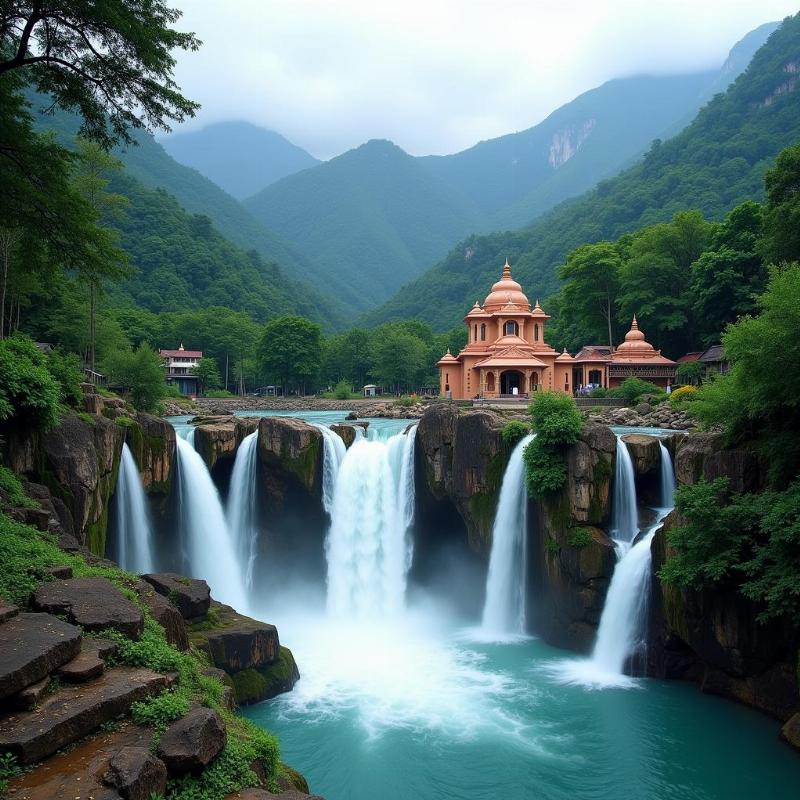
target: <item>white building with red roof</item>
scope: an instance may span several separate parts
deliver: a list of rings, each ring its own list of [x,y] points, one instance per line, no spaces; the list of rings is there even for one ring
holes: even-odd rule
[[[181,393],[194,398],[198,392],[198,377],[195,373],[195,369],[203,356],[203,352],[198,350],[186,350],[182,342],[177,350],[160,349],[159,354],[163,361],[166,371],[166,384],[177,386]]]

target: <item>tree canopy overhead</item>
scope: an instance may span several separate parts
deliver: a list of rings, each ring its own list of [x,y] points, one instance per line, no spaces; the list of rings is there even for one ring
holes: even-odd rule
[[[172,28],[182,13],[159,0],[116,0],[45,2],[41,0],[4,0],[0,5],[0,78],[11,72],[21,73],[25,82],[53,98],[53,105],[78,112],[82,118],[81,134],[107,148],[119,141],[131,142],[130,130],[144,127],[169,130],[169,121],[179,122],[195,113],[199,105],[183,96],[173,78],[174,49],[197,50],[200,43],[193,33],[180,32]]]

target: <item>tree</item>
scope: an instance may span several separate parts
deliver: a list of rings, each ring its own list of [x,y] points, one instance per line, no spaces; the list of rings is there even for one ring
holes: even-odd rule
[[[61,392],[59,384],[48,369],[46,357],[29,338],[21,336],[13,336],[0,342],[0,423],[3,427],[12,426],[18,430],[32,429],[47,430],[55,426],[59,419],[58,409]]]
[[[78,269],[79,274],[89,291],[89,347],[87,361],[91,370],[95,372],[96,352],[96,322],[98,297],[102,290],[103,278],[118,278],[125,274],[126,254],[116,246],[120,236],[117,231],[102,224],[118,214],[127,201],[125,196],[107,190],[113,172],[121,169],[122,164],[95,144],[81,138],[78,142],[78,161],[73,183],[78,192],[95,212],[99,246],[93,253],[93,257],[81,264]]]
[[[292,316],[283,316],[270,321],[264,327],[258,349],[258,360],[260,368],[271,379],[282,386],[285,394],[289,386],[299,388],[305,395],[306,386],[319,372],[322,359],[322,330],[320,326],[302,317]]]
[[[767,198],[765,220],[765,237],[762,250],[767,261],[775,263],[796,261],[800,260],[800,144],[785,149],[778,155],[775,167],[767,172],[765,179]]]
[[[395,392],[403,390],[413,390],[426,371],[427,361],[427,348],[424,342],[416,336],[404,330],[397,324],[389,324],[376,329],[373,340],[371,374],[381,384],[392,387]]]
[[[168,121],[181,121],[194,114],[199,106],[181,95],[173,78],[174,49],[197,50],[200,44],[194,34],[176,31],[172,27],[182,14],[160,0],[101,0],[89,3],[14,0],[3,3],[0,15],[0,78],[16,73],[40,92],[50,95],[55,106],[78,112],[83,119],[81,133],[107,149],[118,140],[131,142],[129,129],[147,127],[169,130]]]
[[[220,373],[216,361],[212,358],[204,357],[199,360],[197,366],[192,369],[192,373],[198,377],[201,392],[219,388],[221,381]]]
[[[0,339],[5,338],[6,330],[5,322],[7,289],[11,262],[21,238],[21,231],[16,228],[0,228],[0,278],[1,282],[0,289]],[[10,323],[7,330],[11,329]]]
[[[146,343],[141,343],[136,350],[118,350],[108,356],[103,366],[112,382],[121,384],[129,391],[131,402],[139,411],[155,411],[165,392],[165,375],[161,357]]]
[[[617,246],[610,242],[583,245],[569,254],[566,264],[559,269],[559,276],[564,282],[560,307],[564,316],[579,321],[581,329],[591,331],[593,339],[600,341],[601,332],[606,335],[609,346],[614,346],[615,339],[614,334],[617,299],[620,289],[621,256]]]

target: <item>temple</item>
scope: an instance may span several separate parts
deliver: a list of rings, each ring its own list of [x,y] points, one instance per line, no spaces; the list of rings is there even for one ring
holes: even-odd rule
[[[645,340],[635,317],[623,343],[616,348],[598,345],[584,347],[574,358],[565,350],[560,354],[545,341],[546,322],[550,319],[537,302],[532,308],[519,283],[513,280],[507,259],[500,280],[495,283],[482,306],[477,302],[465,317],[468,333],[467,344],[456,357],[448,352],[436,363],[440,373],[440,394],[453,399],[525,397],[540,389],[577,393],[589,387],[613,388],[632,376],[643,378],[665,388],[674,380],[676,365]]]

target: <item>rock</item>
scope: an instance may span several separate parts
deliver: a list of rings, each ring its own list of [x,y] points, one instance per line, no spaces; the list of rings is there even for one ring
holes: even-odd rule
[[[12,707],[16,710],[29,710],[35,708],[43,699],[47,694],[51,682],[49,676],[40,681],[27,687],[11,698]]]
[[[797,750],[800,750],[800,712],[793,715],[781,728],[781,738]]]
[[[213,665],[230,673],[251,667],[260,667],[273,662],[278,659],[280,646],[277,628],[273,625],[256,621],[238,613],[230,607],[215,603],[214,606],[223,627],[209,631],[205,637],[205,648],[209,654]]]
[[[268,467],[278,467],[285,473],[292,476],[311,493],[321,485],[322,470],[322,435],[317,428],[299,419],[294,418],[264,417],[259,421],[259,459]]]
[[[642,402],[637,404],[635,408],[636,413],[642,416],[652,413],[652,406],[647,402]]]
[[[201,771],[213,761],[225,746],[227,739],[224,723],[217,712],[209,708],[199,707],[191,710],[182,718],[171,724],[161,737],[157,752],[171,774],[177,775]]]
[[[182,651],[189,650],[189,645],[184,618],[180,612],[167,598],[156,591],[152,584],[142,581],[137,582],[136,590],[142,600],[147,606],[156,622],[165,630],[167,641]]]
[[[6,602],[0,598],[0,624],[18,615],[19,610],[17,606]]]
[[[33,595],[33,606],[39,610],[66,615],[69,620],[88,631],[101,631],[109,627],[137,640],[143,631],[144,620],[141,610],[129,600],[107,579],[98,577],[91,577],[52,582],[38,586]]]
[[[232,711],[236,709],[236,699],[234,690],[230,676],[222,669],[214,667],[208,667],[202,674],[212,677],[221,682],[224,686],[222,700],[222,704],[227,710]]]
[[[354,427],[350,425],[343,425],[331,425],[330,429],[339,435],[342,439],[346,447],[348,448],[352,445],[356,438],[356,431]]]
[[[231,416],[207,420],[198,418],[195,428],[195,448],[204,460],[209,470],[212,470],[218,461],[225,459],[233,460],[240,444],[246,436],[258,429],[258,418]]]
[[[279,694],[291,691],[294,685],[300,678],[300,673],[292,653],[287,647],[281,647],[278,659],[272,663],[256,668],[248,668],[231,675],[237,705],[242,706],[272,698]]]
[[[166,687],[167,681],[164,676],[144,668],[120,667],[106,673],[91,683],[63,688],[50,696],[34,711],[13,714],[0,720],[0,751],[7,751],[15,755],[21,764],[29,764],[40,760],[97,729],[101,725],[127,712],[133,702],[157,694]]]
[[[105,661],[115,656],[119,649],[117,643],[111,640],[101,638],[89,637],[83,639],[81,648],[82,652],[87,652],[95,655]]]
[[[723,434],[713,433],[691,433],[676,444],[675,467],[676,477],[679,483],[689,485],[696,483],[702,478],[711,481],[721,477],[727,478],[729,491],[740,493],[759,491],[765,483],[764,466],[753,451],[742,449],[725,449]]]
[[[638,434],[627,434],[621,438],[626,445],[633,461],[634,470],[637,476],[643,476],[660,470],[661,459],[659,441],[656,437]]]
[[[131,448],[138,466],[144,488],[148,494],[169,495],[175,466],[176,436],[174,427],[163,419],[149,414],[138,412],[134,418],[136,425],[127,430],[126,440]]]
[[[8,697],[41,680],[77,655],[81,647],[81,630],[49,614],[20,613],[0,625],[0,699]]]
[[[210,591],[206,581],[182,576],[175,573],[154,573],[142,575],[142,579],[154,587],[157,593],[167,598],[178,610],[185,620],[193,620],[201,618],[207,614],[210,604]]]
[[[59,668],[57,675],[64,680],[71,683],[83,683],[97,677],[103,673],[104,669],[104,661],[95,653],[88,651],[81,651],[76,657],[66,664]]]
[[[353,421],[358,419],[358,415],[355,411],[351,411],[346,415],[345,419],[348,421]]]
[[[73,575],[73,571],[71,567],[67,566],[54,566],[48,568],[45,573],[53,579],[62,580],[72,579]]]
[[[164,763],[142,747],[129,746],[121,749],[110,759],[108,771],[104,777],[104,782],[108,785],[114,787],[125,800],[150,800],[151,797],[165,795],[167,783],[167,769]]]

